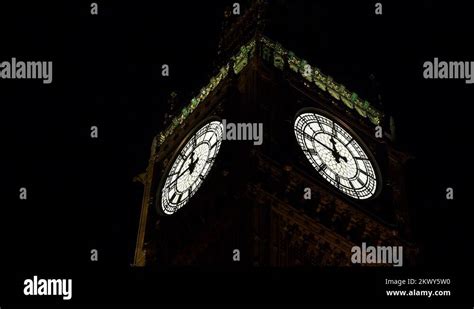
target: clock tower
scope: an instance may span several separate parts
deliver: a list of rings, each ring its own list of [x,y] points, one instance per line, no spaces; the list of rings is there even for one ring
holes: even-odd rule
[[[328,75],[319,68],[265,35],[263,30],[264,2],[256,0],[244,14],[224,29],[219,45],[219,54],[215,72],[207,85],[178,112],[167,127],[153,139],[147,170],[137,178],[144,186],[134,261],[134,266],[155,265],[161,268],[176,265],[193,265],[231,268],[237,265],[256,266],[351,266],[351,248],[364,244],[375,246],[404,246],[404,262],[413,263],[417,250],[411,242],[410,219],[410,205],[404,188],[405,166],[410,156],[398,150],[393,143],[392,124],[389,115]],[[226,139],[225,123],[261,124],[263,137],[261,145],[251,141]]]

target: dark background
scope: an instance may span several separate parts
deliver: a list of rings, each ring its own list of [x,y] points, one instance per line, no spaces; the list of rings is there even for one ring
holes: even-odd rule
[[[274,270],[201,273],[197,270],[182,270],[169,273],[131,269],[143,185],[131,181],[146,168],[152,137],[162,129],[169,94],[175,90],[183,107],[209,79],[214,68],[224,9],[234,1],[179,1],[131,2],[99,1],[99,16],[90,16],[90,2],[33,3],[0,4],[0,61],[11,59],[53,61],[53,84],[45,85],[39,80],[0,80],[1,183],[0,210],[0,282],[4,287],[0,292],[0,303],[31,302],[62,302],[55,298],[22,298],[23,280],[36,275],[52,278],[74,278],[73,303],[105,302],[243,302],[255,297],[262,302],[399,302],[404,300],[385,298],[383,281],[390,270]],[[422,80],[422,63],[437,57],[443,60],[474,61],[472,8],[465,3],[422,1],[413,2],[383,1],[383,16],[374,16],[374,1],[280,1],[269,7],[267,34],[361,96],[382,105],[386,113],[394,115],[397,127],[397,142],[400,148],[414,155],[407,184],[414,207],[415,237],[422,250],[420,265],[415,269],[396,270],[395,275],[407,273],[415,277],[445,277],[454,279],[452,298],[431,300],[431,302],[473,302],[467,298],[470,284],[466,281],[471,273],[473,235],[467,183],[472,165],[471,109],[474,87],[461,80]],[[454,201],[445,201],[445,187],[454,187]],[[19,201],[19,187],[28,188],[28,201]],[[162,63],[170,64],[170,78],[161,77]],[[90,249],[99,249],[99,262],[90,262]],[[99,139],[90,139],[91,125],[99,126]],[[248,6],[247,1],[241,1],[243,12]]]

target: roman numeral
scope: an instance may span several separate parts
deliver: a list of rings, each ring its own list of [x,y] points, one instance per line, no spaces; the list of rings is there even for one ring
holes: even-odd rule
[[[298,128],[297,127],[296,131],[301,134],[305,136],[307,139],[312,140],[313,140],[313,137],[307,133]]]
[[[213,161],[214,163],[215,158],[213,156],[212,158],[208,158],[206,161],[206,163],[211,164]]]
[[[328,166],[324,163],[319,167],[318,172],[324,171],[327,167]]]
[[[367,173],[366,171],[359,169],[360,172],[370,178],[375,180],[375,178]]]
[[[352,189],[356,195],[357,197],[358,199],[359,197],[358,193],[353,184],[352,181],[349,181],[350,185],[351,185]]]
[[[317,155],[319,156],[318,152],[316,150],[311,148],[308,148],[304,150],[303,151],[313,155]]]
[[[167,176],[169,177],[172,177],[176,175],[178,175],[179,171],[171,173]]]
[[[318,117],[316,115],[316,120],[319,126],[323,132],[325,132],[324,128],[321,123]]]
[[[353,157],[354,159],[364,161],[369,161],[369,159],[367,158],[357,157]]]
[[[170,201],[174,203],[174,200],[176,196],[176,192],[174,192],[171,197],[170,200]]]

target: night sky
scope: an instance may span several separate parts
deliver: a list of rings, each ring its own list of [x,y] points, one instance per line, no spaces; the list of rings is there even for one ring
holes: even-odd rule
[[[39,80],[25,81],[0,80],[0,126],[2,142],[0,213],[1,257],[1,283],[10,286],[6,291],[14,291],[6,298],[13,302],[20,296],[22,279],[36,273],[80,276],[83,272],[91,274],[105,270],[133,281],[129,265],[132,261],[142,195],[142,184],[132,182],[133,177],[145,170],[153,137],[162,129],[169,93],[176,91],[182,107],[208,81],[214,69],[224,8],[234,1],[180,1],[147,3],[99,1],[99,16],[90,16],[90,1],[56,4],[32,3],[1,4],[0,61],[12,59],[54,61],[53,84],[44,86]],[[455,61],[474,61],[472,9],[461,3],[424,1],[411,2],[383,1],[383,16],[374,16],[374,1],[280,1],[273,2],[268,13],[267,35],[361,96],[382,105],[384,110],[395,117],[397,129],[397,146],[414,155],[407,184],[414,209],[415,236],[423,251],[421,269],[463,273],[474,258],[471,247],[473,240],[472,226],[469,222],[472,204],[468,202],[468,170],[472,169],[471,128],[474,86],[465,84],[463,80],[423,80],[422,63],[435,57]],[[455,188],[455,201],[444,200],[446,186]],[[28,187],[28,201],[18,201],[19,187]],[[99,249],[99,262],[93,265],[89,259],[91,249]],[[161,66],[164,62],[170,66],[170,78],[161,77]],[[89,137],[91,125],[99,126],[99,138],[95,140]],[[93,301],[85,294],[76,297],[84,301]],[[294,302],[308,300],[303,295]],[[378,93],[383,99],[376,102]]]

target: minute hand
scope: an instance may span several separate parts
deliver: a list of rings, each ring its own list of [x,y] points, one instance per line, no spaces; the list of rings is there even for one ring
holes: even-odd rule
[[[178,178],[182,176],[185,172],[189,170],[189,166],[188,164],[187,168],[179,172],[181,173],[178,174]]]
[[[334,151],[334,149],[329,147],[330,146],[328,146],[316,139],[315,138],[316,142],[317,142],[321,145],[323,146],[332,152]]]

